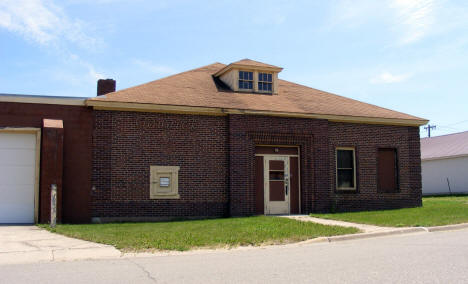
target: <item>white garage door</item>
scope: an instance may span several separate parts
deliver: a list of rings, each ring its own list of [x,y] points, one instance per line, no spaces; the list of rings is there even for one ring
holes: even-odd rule
[[[0,223],[34,223],[35,185],[36,145],[36,134],[10,133],[0,133]]]

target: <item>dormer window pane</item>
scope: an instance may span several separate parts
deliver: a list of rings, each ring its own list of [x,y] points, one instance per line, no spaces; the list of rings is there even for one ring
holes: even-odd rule
[[[272,92],[272,74],[270,73],[258,73],[258,89],[259,91],[268,92]]]
[[[239,71],[239,89],[253,89],[253,72],[243,71]]]

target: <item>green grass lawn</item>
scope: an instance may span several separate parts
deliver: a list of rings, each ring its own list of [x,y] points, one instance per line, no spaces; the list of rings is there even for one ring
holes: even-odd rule
[[[319,214],[310,214],[314,217],[346,221],[365,224],[370,224],[382,226],[392,226],[396,227],[411,226],[436,226],[461,223],[468,222],[468,196],[445,196],[443,197],[427,197],[423,198],[423,207],[391,210],[357,212],[347,213]]]
[[[151,223],[115,223],[103,224],[57,225],[56,229],[51,229],[46,225],[40,225],[41,227],[63,235],[90,241],[112,245],[119,249],[126,251],[165,250],[187,250],[202,247],[233,247],[241,245],[250,245],[273,244],[295,242],[318,237],[357,233],[358,229],[322,225],[309,222],[302,222],[285,218],[261,216],[255,217],[214,219],[187,221],[157,222]]]

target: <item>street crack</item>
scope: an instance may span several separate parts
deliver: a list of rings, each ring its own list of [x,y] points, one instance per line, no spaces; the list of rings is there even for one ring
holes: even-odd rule
[[[146,275],[152,282],[157,283],[157,281],[146,268],[138,263],[133,261],[129,259],[126,259],[130,262],[134,264],[143,271]]]

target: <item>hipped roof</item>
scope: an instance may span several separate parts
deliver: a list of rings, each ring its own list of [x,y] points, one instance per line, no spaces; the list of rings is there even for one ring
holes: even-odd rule
[[[227,66],[218,62],[209,65],[136,86],[89,99],[87,104],[102,107],[111,103],[119,103],[120,107],[131,103],[134,110],[136,105],[146,105],[169,106],[222,109],[224,111],[234,110],[264,114],[280,114],[286,116],[304,116],[311,115],[326,118],[342,117],[346,121],[353,118],[363,118],[369,121],[382,119],[389,122],[402,122],[397,124],[420,125],[427,123],[425,119],[358,101],[284,80],[278,79],[278,95],[238,92],[232,92],[215,74]],[[246,59],[232,64],[257,64],[258,62]],[[270,67],[280,68],[272,65],[264,64]]]

